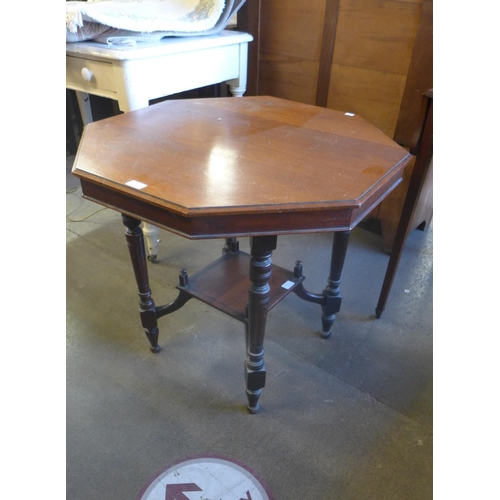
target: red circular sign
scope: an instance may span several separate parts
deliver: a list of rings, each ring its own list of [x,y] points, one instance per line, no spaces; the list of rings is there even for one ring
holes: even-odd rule
[[[247,465],[229,458],[215,455],[203,455],[201,456],[187,457],[175,462],[155,475],[141,491],[136,500],[209,500],[213,499],[222,500],[274,500],[267,487]]]

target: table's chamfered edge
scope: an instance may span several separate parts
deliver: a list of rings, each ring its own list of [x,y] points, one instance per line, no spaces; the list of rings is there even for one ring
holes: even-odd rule
[[[383,199],[400,182],[403,170],[413,157],[409,153],[400,160],[392,169],[357,200],[327,200],[311,202],[301,202],[273,204],[223,206],[188,207],[160,198],[145,191],[138,190],[102,177],[87,171],[79,169],[75,164],[71,172],[82,181],[88,181],[93,184],[101,185],[112,191],[119,193],[124,193],[134,199],[142,200],[146,203],[156,206],[185,218],[216,217],[227,215],[231,211],[231,216],[258,215],[266,216],[270,213],[284,213],[288,212],[299,213],[311,211],[340,210],[348,210],[359,211],[368,203],[375,205]],[[378,199],[379,192],[385,190],[387,192]],[[400,178],[395,185],[396,178]]]
[[[409,164],[413,157],[408,153],[382,180],[363,196],[363,201],[359,208],[353,211],[353,219],[351,223],[351,228],[354,227],[368,214],[378,205],[401,183],[404,169]]]
[[[107,197],[105,193],[111,192],[122,193],[130,200],[134,199],[170,212],[187,219],[205,217],[215,217],[228,215],[228,210],[231,216],[256,215],[266,215],[270,213],[302,212],[324,210],[332,208],[342,210],[359,208],[360,204],[355,200],[308,202],[302,202],[283,204],[271,204],[249,205],[194,207],[186,207],[173,202],[162,199],[145,191],[112,181],[92,173],[73,167],[72,173],[88,186],[86,190],[92,189],[90,185],[102,186],[103,190],[102,196]],[[102,204],[107,200],[102,198],[92,200]]]
[[[358,200],[352,201],[325,203],[320,207],[316,204],[292,204],[284,206],[230,207],[231,213],[227,213],[228,207],[214,207],[202,209],[190,209],[174,205],[127,186],[119,185],[89,172],[82,171],[75,166],[71,172],[80,179],[84,198],[153,224],[180,235],[192,239],[227,237],[240,237],[254,235],[303,233],[336,231],[352,229],[401,182],[403,170],[412,157],[408,154],[376,185]]]

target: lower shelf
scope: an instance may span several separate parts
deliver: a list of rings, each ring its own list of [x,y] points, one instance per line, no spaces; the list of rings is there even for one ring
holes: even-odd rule
[[[243,322],[246,322],[246,305],[248,301],[248,292],[250,284],[249,275],[249,270],[251,255],[241,251],[237,254],[229,252],[224,255],[189,278],[189,284],[186,288],[178,286],[177,288],[229,315]],[[273,264],[270,282],[270,295],[268,310],[270,310],[304,280],[304,277],[295,278],[293,271],[287,270]]]

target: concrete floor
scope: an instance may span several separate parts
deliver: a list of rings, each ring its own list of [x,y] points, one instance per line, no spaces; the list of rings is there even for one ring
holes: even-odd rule
[[[70,175],[72,157],[67,160],[67,498],[73,500],[133,499],[157,471],[189,455],[220,454],[244,463],[260,475],[277,500],[421,500],[433,498],[433,393],[432,226],[424,232],[417,230],[410,234],[385,312],[377,321],[374,313],[388,261],[382,250],[381,236],[360,228],[353,229],[342,281],[343,304],[329,340],[319,338],[320,308],[290,295],[269,313],[266,337],[267,384],[260,401],[262,408],[258,415],[248,415],[243,377],[244,335],[243,324],[193,299],[179,311],[159,320],[161,353],[152,355],[139,322],[137,294],[119,214],[81,199],[78,180]],[[159,262],[149,267],[151,287],[157,305],[175,298],[178,270],[185,266],[191,274],[220,255],[223,242],[216,240],[195,242],[161,231]],[[305,285],[312,292],[321,292],[327,281],[332,235],[327,234],[280,236],[272,262],[291,269],[298,258],[304,262]],[[248,252],[248,240],[241,239],[240,248]]]

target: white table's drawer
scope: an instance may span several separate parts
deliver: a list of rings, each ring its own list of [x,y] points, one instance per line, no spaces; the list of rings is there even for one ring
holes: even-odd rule
[[[116,92],[116,85],[114,81],[114,75],[113,64],[99,61],[67,56],[66,59],[66,79],[68,87],[92,93],[92,90],[99,90]]]

